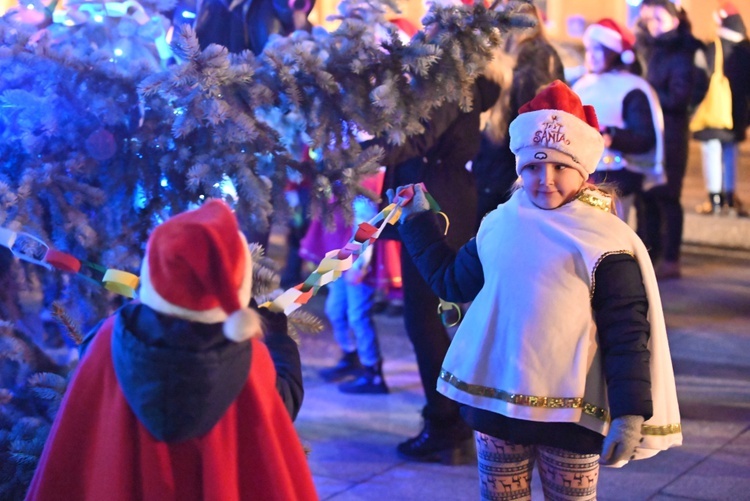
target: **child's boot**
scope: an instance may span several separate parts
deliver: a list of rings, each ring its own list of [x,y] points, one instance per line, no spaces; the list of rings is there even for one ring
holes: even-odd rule
[[[726,192],[726,203],[729,210],[729,215],[737,217],[749,217],[750,215],[741,202],[735,195],[734,192]]]
[[[382,360],[374,365],[370,366],[363,366],[360,376],[353,380],[345,382],[339,385],[339,390],[344,393],[357,394],[387,394],[389,390],[385,382],[382,371]]]
[[[344,352],[343,356],[334,366],[320,370],[319,374],[324,381],[331,382],[340,380],[348,376],[352,376],[357,375],[362,368],[357,352],[353,351],[354,352]]]
[[[701,204],[696,207],[696,212],[700,214],[711,215],[718,215],[722,212],[722,207],[724,204],[724,196],[720,193],[709,193],[708,198],[710,199],[702,204]]]

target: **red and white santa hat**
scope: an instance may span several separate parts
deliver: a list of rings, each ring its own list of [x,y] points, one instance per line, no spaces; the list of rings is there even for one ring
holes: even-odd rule
[[[389,20],[397,29],[399,37],[404,44],[408,44],[413,37],[419,30],[417,26],[408,19],[403,17],[397,17]]]
[[[747,37],[747,31],[738,9],[731,1],[721,1],[718,10],[714,12],[714,16],[715,20],[719,26],[719,36],[738,43],[743,39]]]
[[[177,215],[155,228],[149,238],[141,270],[140,301],[160,313],[204,324],[224,322],[223,331],[228,339],[239,342],[261,334],[259,315],[248,307],[250,301],[252,284],[252,260],[245,237],[240,231],[236,218],[228,206],[220,200],[210,200],[197,209]]]
[[[633,47],[635,43],[635,36],[626,28],[621,26],[615,21],[606,17],[588,26],[584,33],[583,38],[584,43],[587,47],[591,45],[595,42],[619,54],[622,62],[626,64],[632,64],[635,60],[635,55],[633,51]]]
[[[597,118],[593,107],[582,104],[579,96],[560,80],[556,80],[538,93],[536,97],[520,108],[518,117],[510,123],[510,149],[516,157],[516,172],[520,175],[522,168],[529,164],[544,162],[564,165],[577,169],[585,179],[594,172],[604,151],[604,142],[600,132]]]

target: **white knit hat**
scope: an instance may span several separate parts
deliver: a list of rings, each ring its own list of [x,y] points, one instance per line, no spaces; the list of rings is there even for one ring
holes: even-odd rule
[[[518,117],[510,123],[510,149],[516,157],[516,171],[519,175],[523,167],[531,163],[547,162],[564,165],[577,169],[585,179],[594,172],[604,151],[604,142],[600,132],[597,118],[593,107],[588,105],[584,106],[577,95],[563,81],[557,80],[544,89],[533,99],[520,108]]]
[[[239,342],[261,334],[260,319],[256,312],[248,308],[252,286],[252,260],[244,235],[240,232],[236,218],[227,205],[219,200],[211,200],[195,210],[177,215],[155,228],[148,240],[146,254],[142,264],[139,298],[142,303],[163,314],[199,323],[215,323],[224,322],[223,331],[228,339]]]

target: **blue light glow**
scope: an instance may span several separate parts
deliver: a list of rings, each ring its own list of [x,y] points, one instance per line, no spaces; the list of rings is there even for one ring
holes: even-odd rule
[[[93,19],[94,19],[94,21],[98,23],[102,23],[104,19],[103,16],[99,15],[95,15]]]
[[[181,14],[183,18],[188,19],[194,19],[196,18],[196,14],[192,12],[188,11],[183,11],[182,14]]]
[[[123,53],[122,49],[116,48],[114,50],[114,55],[118,57],[122,56],[123,54]]]

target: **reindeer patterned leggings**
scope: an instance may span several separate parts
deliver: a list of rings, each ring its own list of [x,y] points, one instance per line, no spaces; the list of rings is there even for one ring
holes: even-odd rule
[[[599,468],[599,455],[586,455],[544,446],[514,444],[476,431],[475,436],[476,440],[481,499],[494,501],[505,500],[530,500],[532,472],[537,461],[546,501],[586,500],[595,500]]]

